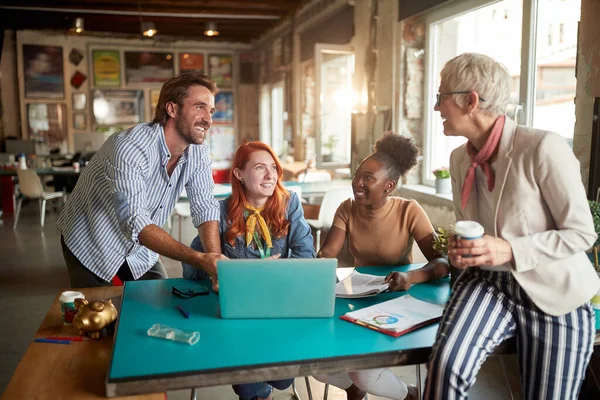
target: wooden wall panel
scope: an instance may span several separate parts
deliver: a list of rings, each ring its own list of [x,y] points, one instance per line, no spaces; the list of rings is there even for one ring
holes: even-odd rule
[[[237,98],[236,105],[238,116],[237,122],[238,130],[238,144],[253,140],[259,140],[259,94],[258,85],[248,84],[239,84],[236,92]]]

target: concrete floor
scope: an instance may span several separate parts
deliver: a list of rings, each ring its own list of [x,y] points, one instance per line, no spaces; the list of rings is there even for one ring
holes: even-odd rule
[[[48,210],[44,229],[39,228],[39,215],[36,203],[24,206],[18,228],[14,231],[12,216],[4,215],[0,224],[0,302],[2,309],[0,316],[0,394],[4,390],[55,296],[61,289],[69,286],[68,277],[59,242],[59,233],[55,225],[59,213],[55,210]],[[507,386],[503,378],[498,358],[494,357],[487,361],[479,374],[479,378],[470,393],[470,398],[492,400],[510,398]],[[229,386],[199,389],[197,398],[205,400],[236,400],[237,398]],[[510,380],[516,399],[520,399],[518,376],[518,369],[515,357],[504,357],[509,369]],[[397,375],[410,384],[415,384],[415,366],[392,368]],[[171,260],[163,260],[170,277],[181,277],[181,270],[179,264]],[[323,385],[311,378],[312,391],[316,399],[322,398]],[[189,391],[168,392],[168,399],[189,399]],[[329,399],[345,399],[345,392],[333,387],[329,392]],[[306,388],[303,377],[295,380],[302,398],[306,399]],[[276,392],[275,399],[292,399],[292,388],[282,392]],[[178,228],[175,224],[173,231],[177,237]],[[184,242],[188,244],[191,239],[184,236]],[[423,365],[422,375],[423,381],[426,373]],[[379,397],[368,396],[372,400],[380,399]]]

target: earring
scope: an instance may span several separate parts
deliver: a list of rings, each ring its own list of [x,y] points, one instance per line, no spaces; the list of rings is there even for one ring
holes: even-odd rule
[[[240,179],[240,182],[243,187],[243,179]]]

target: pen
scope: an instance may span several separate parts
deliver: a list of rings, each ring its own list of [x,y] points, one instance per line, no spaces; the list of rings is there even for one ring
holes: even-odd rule
[[[53,340],[58,340],[77,341],[85,341],[89,339],[81,337],[77,336],[76,337],[60,336],[56,336],[54,337],[47,337],[44,339]]]
[[[72,342],[68,340],[57,340],[42,338],[37,338],[32,341],[36,342],[45,343],[65,344],[69,344]]]
[[[177,308],[185,318],[190,318],[190,313],[186,311],[179,305],[176,306]]]

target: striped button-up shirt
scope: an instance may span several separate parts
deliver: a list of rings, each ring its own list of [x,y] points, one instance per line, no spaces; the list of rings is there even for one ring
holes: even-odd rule
[[[90,161],[82,173],[60,216],[57,224],[64,238],[65,244],[85,267],[106,281],[111,281],[126,260],[134,278],[138,279],[158,261],[158,255],[139,243],[138,236],[143,228],[151,224],[163,226],[169,217],[185,187],[190,204],[192,220],[196,227],[207,221],[218,221],[220,216],[219,206],[213,195],[214,184],[212,178],[211,160],[208,145],[189,145],[180,158],[171,176],[167,174],[166,166],[171,156],[165,141],[163,127],[159,124],[144,123],[112,135]]]

